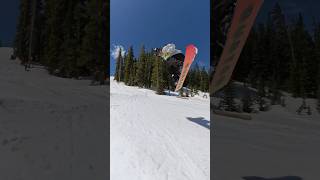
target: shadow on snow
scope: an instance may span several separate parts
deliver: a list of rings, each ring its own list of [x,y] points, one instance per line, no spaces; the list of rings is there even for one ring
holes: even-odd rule
[[[209,121],[202,117],[195,118],[187,117],[188,120],[204,127],[210,130],[210,121]]]

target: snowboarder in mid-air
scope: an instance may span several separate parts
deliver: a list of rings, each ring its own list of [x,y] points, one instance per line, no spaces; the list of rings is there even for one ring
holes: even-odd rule
[[[171,77],[171,81],[172,80],[175,82],[177,82],[179,78],[181,71],[183,63],[185,57],[183,53],[179,50],[175,49],[175,45],[173,44],[169,44],[161,48],[155,48],[154,50],[156,55],[162,57],[165,62],[167,67],[168,67],[168,71]]]
[[[176,49],[174,44],[169,44],[165,46],[162,49],[156,48],[155,51],[158,56],[162,57],[166,64],[169,76],[168,79],[170,79],[170,84],[171,88],[175,86],[176,87],[175,91],[178,91],[182,86],[185,78],[198,50],[197,49],[194,45],[189,45],[187,46],[186,55],[184,55],[181,51],[181,50]]]

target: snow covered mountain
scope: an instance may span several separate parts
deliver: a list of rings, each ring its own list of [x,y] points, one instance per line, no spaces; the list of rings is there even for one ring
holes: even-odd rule
[[[111,120],[110,124],[111,168],[111,179],[114,180],[204,180],[210,180],[210,103],[209,99],[197,97],[186,99],[177,98],[176,96],[157,95],[154,91],[133,87],[126,86],[122,83],[118,83],[111,78],[110,93],[111,111],[110,109]]]

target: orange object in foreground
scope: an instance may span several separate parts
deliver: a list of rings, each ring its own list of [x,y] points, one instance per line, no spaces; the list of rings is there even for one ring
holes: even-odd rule
[[[198,52],[198,49],[192,44],[191,44],[187,46],[185,56],[184,62],[183,64],[183,68],[176,87],[175,91],[179,91],[182,87],[186,77],[191,65],[194,60],[195,57]]]
[[[242,50],[244,46],[250,31],[252,27],[258,12],[264,0],[238,0],[236,6],[235,12],[233,18],[230,29],[227,35],[227,40],[224,48],[219,62],[216,69],[212,80],[210,84],[210,94],[214,93],[228,84]]]

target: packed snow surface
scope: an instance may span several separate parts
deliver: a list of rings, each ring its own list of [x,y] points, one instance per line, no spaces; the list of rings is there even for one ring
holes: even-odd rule
[[[201,97],[194,97],[187,99],[182,99],[175,96],[162,95],[158,95],[153,91],[135,87],[130,87],[115,81],[111,81],[110,89],[111,115],[110,129],[111,163],[111,180],[210,180],[210,105],[209,100]]]
[[[272,106],[270,111],[252,115],[253,119],[248,121],[220,116],[212,114],[213,144],[213,153],[211,155],[213,170],[211,173],[214,180],[320,180],[320,116],[316,110],[316,101],[313,99],[307,99],[307,105],[311,106],[312,116],[305,113],[298,115],[296,111],[302,103],[302,98],[293,98],[288,94],[286,94],[286,107],[278,106]]]
[[[9,60],[12,53],[12,48],[0,48],[0,180],[104,180],[108,179],[108,168],[109,163],[108,159],[108,125],[109,121],[107,92],[108,86],[89,86],[90,81],[84,80],[75,80],[56,77],[49,75],[43,67],[39,66],[33,67],[30,72],[26,72],[18,60]]]

